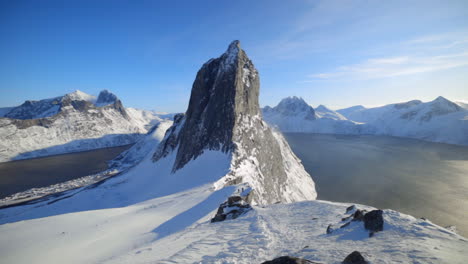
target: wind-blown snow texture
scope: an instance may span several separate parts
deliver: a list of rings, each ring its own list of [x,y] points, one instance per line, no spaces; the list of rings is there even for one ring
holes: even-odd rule
[[[108,91],[101,92],[96,103],[96,98],[80,91],[76,91],[61,97],[36,101],[27,101],[20,106],[10,109],[0,120],[0,162],[19,159],[24,159],[57,154],[130,144],[135,142],[147,132],[149,127],[163,120],[148,111],[144,111],[133,109],[125,109],[119,99]]]
[[[315,111],[317,119],[313,120],[302,117],[310,111],[290,115],[285,115],[283,110],[278,109],[284,100],[291,102],[291,98],[285,98],[276,108],[266,107],[263,110],[265,120],[271,124],[278,127],[282,132],[299,132],[345,134],[362,134],[385,135],[414,138],[429,141],[468,145],[468,111],[462,103],[454,103],[442,97],[438,97],[434,101],[424,103],[418,100],[372,108],[366,108],[362,106],[356,106],[336,111],[331,110],[323,106],[319,106]],[[312,108],[303,101],[296,99],[290,108],[295,109],[300,105],[302,109]]]

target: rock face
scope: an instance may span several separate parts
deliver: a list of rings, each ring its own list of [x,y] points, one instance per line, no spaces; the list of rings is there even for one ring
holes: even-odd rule
[[[270,261],[266,261],[261,264],[309,264],[313,262],[304,259],[293,257],[287,256],[283,256],[274,259]]]
[[[373,233],[378,232],[383,230],[383,226],[384,222],[383,217],[383,211],[381,210],[372,210],[374,211],[369,212],[364,215],[364,225],[366,229]]]
[[[111,104],[114,104],[118,99],[116,95],[112,93],[107,90],[103,90],[99,94],[95,104],[97,105],[95,106],[103,106]]]
[[[354,251],[346,257],[342,263],[345,264],[366,264],[368,263],[362,255],[358,251]]]
[[[241,196],[230,196],[227,201],[221,204],[214,218],[211,219],[211,222],[218,222],[231,219],[235,219],[240,216],[251,210],[252,208],[249,204],[245,202]]]
[[[232,156],[230,172],[215,185],[219,188],[226,185],[245,182],[250,184],[255,191],[251,198],[254,203],[264,204],[278,202],[289,202],[312,199],[316,197],[314,183],[281,135],[271,129],[262,119],[258,101],[260,80],[258,73],[251,61],[240,47],[239,41],[234,41],[229,46],[226,52],[216,59],[212,59],[205,63],[199,71],[193,84],[189,105],[185,115],[175,118],[173,128],[169,130],[159,148],[152,157],[155,162],[174,152],[176,156],[173,168],[174,172],[184,167],[187,163],[201,155],[206,150],[213,150],[223,152]]]

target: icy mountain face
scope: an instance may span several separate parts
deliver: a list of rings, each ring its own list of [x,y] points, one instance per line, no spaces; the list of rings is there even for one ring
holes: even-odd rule
[[[106,91],[108,97],[116,98],[110,104],[103,106],[94,105],[95,98],[80,91],[72,93],[59,97],[37,101],[27,101],[23,104],[10,110],[4,118],[0,118],[0,162],[18,159],[23,159],[79,151],[130,144],[135,142],[140,137],[147,132],[147,125],[151,122],[155,123],[156,118],[151,121],[138,117],[142,115],[140,110],[131,110],[131,116],[116,96]]]
[[[185,115],[179,115],[174,118],[174,126],[168,130],[165,138],[153,156],[155,163],[175,152],[176,158],[172,169],[174,173],[199,157],[206,151],[220,151],[230,156],[231,162],[229,172],[216,183],[217,188],[233,184],[248,183],[254,191],[250,198],[252,202],[262,204],[278,202],[290,202],[315,199],[316,195],[314,183],[281,135],[274,131],[262,120],[258,101],[259,89],[259,78],[258,73],[253,64],[241,48],[239,41],[233,41],[225,53],[217,59],[212,59],[205,63],[199,71],[193,85],[189,105]]]

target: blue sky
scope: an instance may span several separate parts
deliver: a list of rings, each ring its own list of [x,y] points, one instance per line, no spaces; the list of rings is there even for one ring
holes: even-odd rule
[[[281,98],[294,95],[300,96],[314,106],[324,104],[332,108],[340,108],[359,104],[373,106],[415,99],[429,101],[440,95],[453,100],[468,101],[468,1],[349,1],[345,0],[307,1],[129,1],[50,1],[0,0],[0,107],[17,105],[28,99],[36,100],[61,95],[78,89],[94,95],[105,88],[118,95],[126,106],[172,112],[186,111],[191,87],[197,71],[204,62],[223,53],[232,40],[238,39],[260,72],[261,84],[260,105],[276,105]]]

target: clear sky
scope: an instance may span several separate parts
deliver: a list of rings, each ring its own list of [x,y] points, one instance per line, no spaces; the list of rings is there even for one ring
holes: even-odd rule
[[[35,100],[61,95],[78,89],[96,95],[101,89],[107,89],[118,95],[126,106],[172,112],[186,111],[193,79],[204,62],[223,53],[232,40],[238,39],[260,72],[261,84],[260,105],[276,105],[281,98],[294,95],[302,97],[313,106],[324,104],[335,109],[359,104],[373,106],[416,99],[428,101],[441,95],[453,100],[468,100],[468,0],[380,1],[376,0],[360,1],[334,0],[295,1],[253,0],[225,1],[129,1],[110,0],[70,1],[0,0],[0,106],[15,106],[27,99]]]

